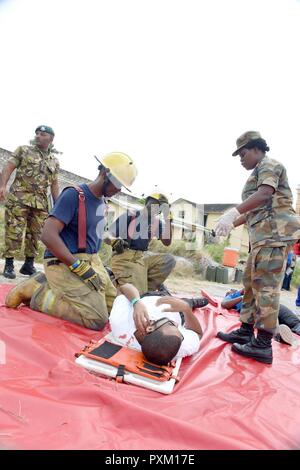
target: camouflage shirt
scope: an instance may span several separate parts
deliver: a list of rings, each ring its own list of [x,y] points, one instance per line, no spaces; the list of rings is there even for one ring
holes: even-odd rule
[[[300,233],[300,218],[296,216],[295,212],[292,206],[292,193],[289,185],[285,167],[279,162],[265,156],[257,165],[246,182],[242,192],[242,200],[245,200],[258,190],[259,186],[266,185],[273,187],[275,191],[272,197],[266,204],[248,212],[246,216],[249,232],[250,242],[252,247],[263,245],[274,246],[281,246],[285,244],[289,244],[294,240],[299,239]]]
[[[50,152],[44,152],[35,146],[19,146],[8,161],[14,164],[17,168],[15,178],[10,188],[9,194],[8,198],[20,201],[25,205],[39,209],[48,210],[48,189],[57,178],[59,170],[59,163],[57,158]]]

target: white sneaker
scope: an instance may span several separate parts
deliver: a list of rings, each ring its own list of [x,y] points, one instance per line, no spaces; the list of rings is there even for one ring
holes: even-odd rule
[[[278,328],[278,332],[282,341],[283,342],[290,345],[295,347],[296,346],[298,345],[298,341],[296,337],[294,335],[292,331],[288,326],[284,324],[280,324]]]

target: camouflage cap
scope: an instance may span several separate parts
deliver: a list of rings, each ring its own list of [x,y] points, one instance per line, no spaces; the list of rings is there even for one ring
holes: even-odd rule
[[[38,126],[35,130],[35,133],[39,131],[48,133],[49,134],[54,136],[55,134],[52,128],[48,126],[42,125]]]
[[[256,131],[247,131],[238,138],[236,142],[237,148],[232,154],[232,156],[237,156],[240,150],[252,140],[260,139],[261,137],[260,133]]]

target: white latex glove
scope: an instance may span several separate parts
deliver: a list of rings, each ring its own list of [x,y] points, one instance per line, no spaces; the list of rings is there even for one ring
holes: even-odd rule
[[[222,215],[218,220],[215,229],[216,236],[228,236],[233,227],[233,222],[241,215],[239,211],[234,207]]]

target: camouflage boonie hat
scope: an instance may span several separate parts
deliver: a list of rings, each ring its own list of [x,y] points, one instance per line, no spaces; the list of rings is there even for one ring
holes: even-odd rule
[[[55,135],[53,129],[51,127],[43,125],[38,126],[35,130],[35,133],[39,131],[48,133],[49,134],[54,136]]]
[[[236,142],[237,148],[232,154],[232,156],[237,156],[240,150],[252,140],[260,139],[261,137],[260,133],[256,131],[247,131],[238,138]]]

